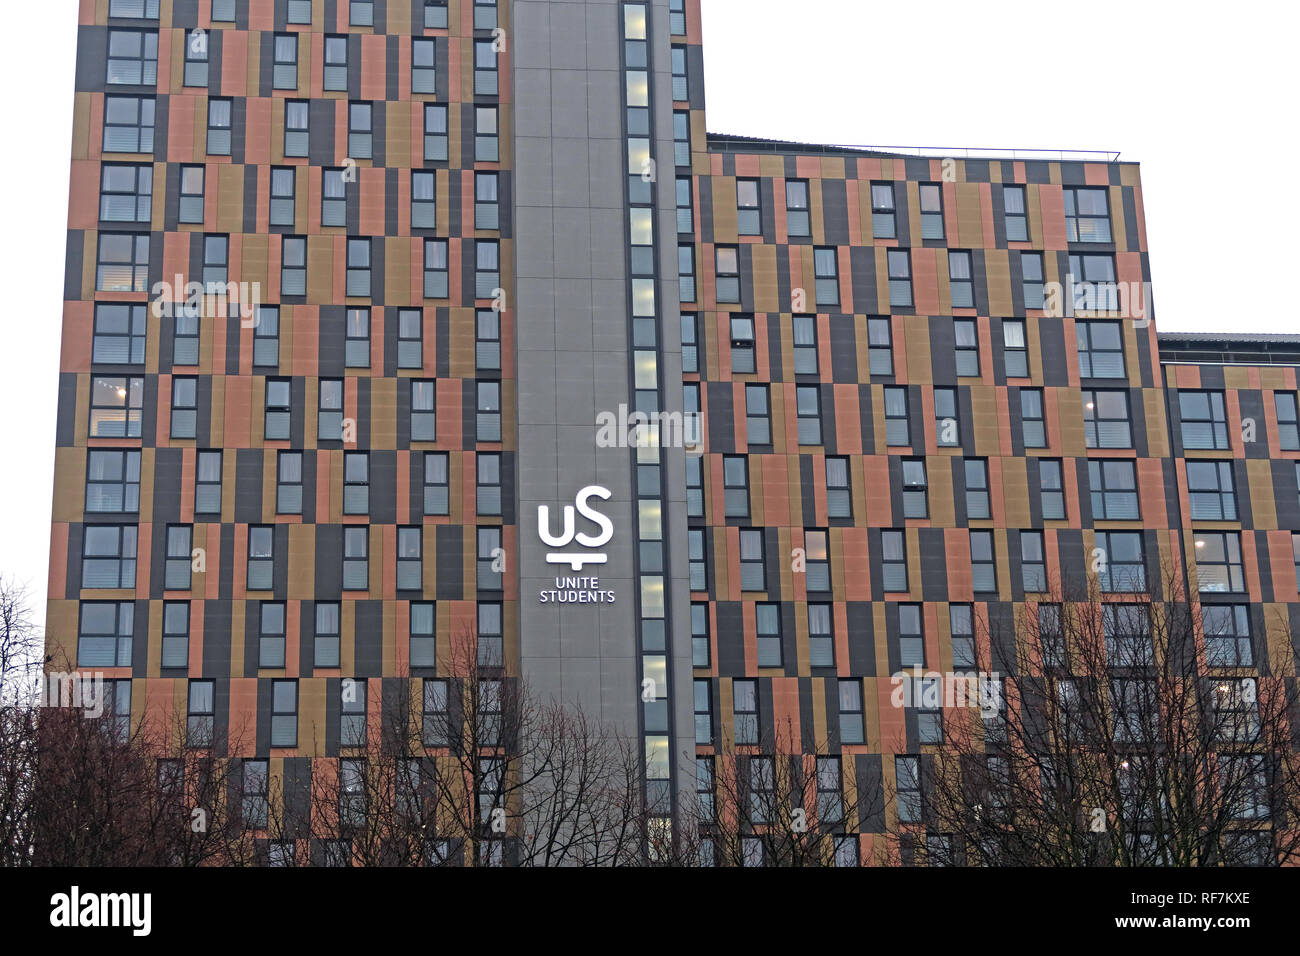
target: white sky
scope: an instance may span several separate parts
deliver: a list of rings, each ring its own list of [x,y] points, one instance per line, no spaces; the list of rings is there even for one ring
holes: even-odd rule
[[[1300,8],[1289,4],[1244,0],[1233,5],[1104,0],[1078,4],[1025,0],[995,2],[819,0],[703,0],[706,84],[710,130],[799,141],[863,145],[1113,150],[1141,163],[1157,322],[1162,330],[1300,333],[1300,307],[1290,291],[1300,210],[1295,180],[1300,164],[1300,126],[1295,122],[1295,40]],[[76,0],[7,3],[0,47],[0,120],[9,148],[0,150],[0,183],[7,226],[0,234],[0,276],[10,314],[0,333],[0,430],[8,455],[0,470],[0,571],[30,584],[39,618],[44,618],[72,114]]]

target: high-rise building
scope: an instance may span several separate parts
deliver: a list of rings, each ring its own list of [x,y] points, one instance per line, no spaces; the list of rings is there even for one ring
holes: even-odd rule
[[[773,742],[816,757],[819,790],[893,793],[890,804],[846,827],[836,862],[911,858],[898,834],[944,721],[926,708],[890,706],[890,674],[975,669],[980,628],[1038,606],[1067,577],[1148,601],[1163,568],[1182,567],[1232,633],[1205,649],[1210,665],[1292,673],[1278,618],[1300,633],[1299,338],[1156,335],[1138,166],[1112,155],[851,149],[714,135],[706,127],[699,0],[106,0],[81,4],[48,617],[50,665],[104,673],[118,714],[183,716],[196,741],[244,760],[244,791],[276,781],[268,802],[307,792],[313,763],[343,761],[408,695],[428,713],[449,707],[448,664],[465,645],[486,691],[518,679],[635,737],[646,802],[663,827],[713,779],[714,761]]]

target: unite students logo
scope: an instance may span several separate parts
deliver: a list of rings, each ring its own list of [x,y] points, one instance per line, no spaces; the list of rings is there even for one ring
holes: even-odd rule
[[[608,489],[597,485],[591,485],[581,489],[576,496],[574,505],[566,505],[563,510],[563,530],[559,536],[551,534],[550,508],[546,505],[538,506],[538,534],[543,543],[554,549],[547,554],[546,561],[551,564],[568,564],[575,573],[587,565],[600,565],[608,562],[607,553],[593,551],[608,543],[612,539],[614,530],[611,520],[590,504],[591,499],[609,500],[613,495]],[[576,530],[576,514],[600,527],[600,534],[592,535]],[[564,551],[575,541],[580,546],[591,551]]]

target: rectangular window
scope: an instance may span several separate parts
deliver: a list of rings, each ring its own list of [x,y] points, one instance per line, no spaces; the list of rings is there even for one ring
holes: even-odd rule
[[[501,340],[500,313],[494,309],[479,309],[476,314],[476,335],[475,366],[477,372],[498,372],[501,367]]]
[[[160,667],[165,668],[187,668],[189,663],[189,617],[190,607],[188,602],[164,602],[163,607],[163,618]]]
[[[818,306],[838,307],[840,301],[837,254],[837,249],[829,247],[817,247],[814,252],[815,297]]]
[[[898,608],[899,618],[899,661],[901,668],[925,667],[925,639],[921,606],[917,604],[899,604]]]
[[[248,534],[248,551],[246,589],[252,591],[271,591],[274,583],[274,535],[273,528],[269,526],[250,526]]]
[[[906,543],[906,533],[901,530],[882,530],[881,535],[881,552],[882,586],[883,591],[892,593],[909,591]]]
[[[806,530],[804,534],[806,589],[811,592],[830,592],[831,586],[828,541],[828,533],[824,530]]]
[[[757,680],[733,680],[733,707],[735,744],[740,745],[757,745],[759,741],[759,705]]]
[[[709,745],[713,743],[711,693],[711,681],[707,678],[693,680],[693,697],[695,740],[697,745]]]
[[[203,264],[202,271],[203,283],[209,294],[216,292],[218,287],[225,286],[228,281],[229,261],[229,236],[205,234],[203,238]]]
[[[1099,569],[1100,589],[1105,592],[1142,592],[1146,590],[1146,576],[1145,549],[1142,534],[1137,532],[1097,532],[1096,546],[1101,552],[1096,563]]]
[[[349,122],[348,131],[348,155],[355,159],[373,159],[373,103],[350,103],[348,111]]]
[[[197,515],[219,515],[221,511],[222,487],[222,452],[218,450],[198,451],[196,459],[195,497],[194,508]]]
[[[483,452],[476,455],[476,466],[477,480],[476,489],[477,515],[502,515],[502,492],[501,455],[497,453]]]
[[[279,307],[258,306],[256,307],[253,335],[253,363],[254,367],[277,368],[279,363]]]
[[[1038,459],[1040,495],[1042,515],[1045,520],[1064,520],[1065,514],[1062,461],[1058,459]]]
[[[365,526],[350,526],[344,528],[343,557],[342,567],[343,581],[342,588],[346,591],[366,591],[369,586],[369,529]]]
[[[1028,241],[1027,213],[1025,187],[1021,185],[1003,185],[1003,195],[1004,217],[1006,232],[1007,241]]]
[[[241,819],[246,826],[257,829],[265,828],[268,824],[269,810],[269,761],[245,759],[242,765],[241,800],[240,807]]]
[[[686,48],[682,46],[672,46],[671,51],[671,72],[673,101],[684,102],[689,100],[688,80],[686,56]]]
[[[953,668],[959,670],[970,670],[976,668],[976,654],[973,623],[973,607],[969,604],[952,604],[949,610]]]
[[[232,152],[232,100],[225,98],[210,98],[208,102],[207,155],[217,155],[230,156]]]
[[[748,462],[746,456],[723,456],[724,486],[724,513],[726,517],[749,517],[748,471]]]
[[[368,297],[371,293],[371,240],[367,238],[348,238],[346,249],[346,295],[350,297]]]
[[[92,449],[87,452],[87,469],[85,507],[86,513],[133,513],[139,511],[140,489],[141,452],[137,450],[116,450]]]
[[[424,515],[429,516],[445,515],[449,513],[449,469],[448,452],[427,452],[424,456]]]
[[[1107,189],[1103,187],[1065,187],[1064,192],[1067,238],[1068,242],[1112,242],[1108,206]]]
[[[424,29],[446,29],[448,25],[448,13],[447,0],[423,0],[424,24]]]
[[[259,667],[273,669],[284,668],[286,660],[286,621],[285,604],[276,602],[261,602],[259,612],[260,627],[259,632]]]
[[[1191,516],[1193,520],[1236,521],[1238,516],[1232,467],[1230,462],[1188,460],[1186,464],[1187,478]]]
[[[499,230],[498,182],[499,177],[496,172],[475,172],[475,229]]]
[[[1103,607],[1103,631],[1107,647],[1107,659],[1110,666],[1129,667],[1145,666],[1151,664],[1153,653],[1151,627],[1150,606],[1146,604],[1122,603],[1106,603]]]
[[[829,518],[852,518],[852,509],[848,458],[827,456],[824,463],[827,494],[827,512]]]
[[[973,280],[972,257],[970,251],[950,251],[948,255],[951,303],[953,308],[975,308],[974,284]]]
[[[979,338],[975,320],[954,320],[955,342],[955,355],[956,373],[958,377],[978,377],[980,373]]]
[[[692,313],[681,313],[682,358],[683,372],[690,373],[699,373],[699,342],[698,317]]]
[[[942,728],[942,706],[943,698],[941,677],[915,678],[912,682],[912,705],[916,713],[917,731],[917,739],[920,744],[941,744],[943,739]]]
[[[498,161],[499,145],[498,118],[498,108],[494,106],[475,106],[475,161]]]
[[[202,224],[204,220],[205,190],[205,167],[198,165],[183,165],[180,170],[178,221],[182,223]]]
[[[799,445],[814,446],[822,444],[821,410],[820,389],[816,386],[796,386],[797,441]]]
[[[296,196],[295,171],[294,167],[273,167],[270,176],[270,199],[269,222],[271,226],[293,227],[296,215]]]
[[[409,658],[411,668],[436,669],[436,634],[435,605],[431,603],[411,603],[410,608],[409,635]],[[425,681],[426,690],[432,681]]]
[[[1207,664],[1212,667],[1253,667],[1253,649],[1248,606],[1228,604],[1204,604],[1201,609],[1205,638]]]
[[[197,379],[193,377],[177,377],[172,378],[170,437],[174,439],[192,439],[196,437],[197,417]]]
[[[183,85],[187,87],[207,87],[209,80],[209,59],[207,38],[201,30],[196,29],[188,35],[184,53]]]
[[[478,381],[476,385],[477,409],[476,418],[477,440],[485,442],[501,442],[501,383],[497,381]]]
[[[343,434],[343,381],[338,379],[320,379],[319,384],[318,409],[318,441],[341,441]]]
[[[411,88],[413,94],[426,94],[431,95],[436,92],[436,39],[429,37],[412,37],[412,55]]]
[[[77,664],[83,667],[126,667],[132,664],[132,641],[134,621],[134,604],[130,602],[81,602],[78,635]]]
[[[1026,448],[1047,448],[1043,391],[1036,388],[1019,389],[1023,443]]]
[[[891,446],[910,446],[910,430],[907,389],[903,386],[886,386],[884,390],[884,410],[886,430],[886,445]]]
[[[1194,532],[1195,554],[1200,592],[1233,593],[1244,593],[1246,589],[1240,534],[1236,532]]]
[[[1106,391],[1094,390],[1085,390],[1082,394],[1083,399],[1085,436],[1087,448],[1133,448],[1129,409],[1129,397],[1127,392],[1119,390]]]
[[[340,605],[336,602],[322,602],[315,605],[315,623],[313,647],[313,660],[316,667],[338,668],[340,661]]]
[[[1114,460],[1090,460],[1088,464],[1093,520],[1140,520],[1140,511],[1136,475],[1136,463],[1132,461]]]
[[[340,693],[340,735],[339,746],[344,747],[364,747],[367,741],[366,682],[362,680],[345,679],[341,682]]]
[[[766,591],[766,580],[763,531],[753,529],[741,529],[739,533],[740,541],[740,566],[742,591]]]
[[[1020,260],[1022,279],[1022,291],[1025,309],[1044,309],[1045,282],[1043,254],[1035,252],[1020,252]]]
[[[736,183],[738,216],[738,234],[758,236],[762,234],[760,181],[756,179],[738,179]]]
[[[901,460],[903,514],[905,518],[928,518],[928,481],[925,460],[921,458],[907,458]]]
[[[156,102],[154,97],[120,96],[109,95],[105,97],[103,128],[103,152],[108,153],[152,153],[154,149],[154,138]]]
[[[703,466],[701,457],[691,455],[686,457],[686,500],[688,517],[703,517],[704,510]]]
[[[694,529],[688,529],[688,567],[690,591],[708,591],[708,564],[705,543],[705,533],[703,529]]]
[[[767,446],[771,444],[769,397],[768,385],[746,385],[745,390],[746,416],[746,437],[749,445]]]
[[[911,277],[910,252],[905,249],[888,249],[887,254],[887,264],[891,306],[906,307],[913,305]]]
[[[285,121],[283,153],[285,157],[307,157],[309,153],[309,102],[300,100],[288,100],[285,104]]]
[[[101,179],[99,217],[101,221],[119,223],[150,223],[152,215],[153,170],[151,165],[102,164]]]
[[[129,589],[135,587],[138,530],[135,526],[119,525],[86,525],[83,530],[82,572],[81,587],[85,589]]]
[[[159,15],[159,0],[110,0],[109,7],[109,16],[113,18],[158,19]]]
[[[970,545],[973,581],[973,589],[977,592],[997,592],[996,568],[993,535],[989,530],[971,530],[970,535]]]
[[[474,0],[474,30],[493,30],[497,25],[497,15],[496,0]]]
[[[148,280],[150,236],[145,234],[100,233],[98,239],[96,290],[112,292],[148,292]]]
[[[479,299],[490,299],[495,297],[501,284],[500,271],[499,243],[495,240],[475,240],[475,296]]]
[[[1029,593],[1042,592],[1046,590],[1046,567],[1044,545],[1044,536],[1042,532],[1022,531],[1020,535],[1022,576],[1024,592]]]
[[[1274,396],[1279,434],[1279,446],[1282,450],[1291,451],[1300,450],[1300,410],[1297,403],[1297,393],[1289,391],[1275,391]]]
[[[425,238],[424,243],[424,298],[445,299],[449,294],[448,240],[444,239]]]
[[[345,324],[345,367],[354,368],[368,368],[370,364],[370,339],[371,333],[370,324],[371,318],[370,309],[347,309]]]
[[[895,194],[893,183],[871,183],[871,200],[873,220],[873,236],[878,239],[893,239],[897,237]]]
[[[294,90],[298,85],[298,36],[294,34],[277,34],[274,40],[273,89]]]
[[[323,91],[348,91],[348,38],[344,36],[331,35],[324,38]]]
[[[502,552],[502,528],[494,527],[481,527],[477,529],[477,586],[480,591],[486,590],[497,591],[502,590],[503,576],[498,558]]]
[[[1223,391],[1179,390],[1178,397],[1182,442],[1185,449],[1227,450],[1231,447],[1228,440],[1226,411]]]
[[[284,236],[282,240],[282,256],[281,293],[286,296],[300,296],[305,295],[307,242],[306,238],[301,236]]]
[[[692,302],[696,300],[696,287],[693,246],[686,244],[678,244],[678,264],[679,298],[681,302]]]
[[[374,7],[373,0],[349,0],[349,26],[374,26]]]
[[[423,687],[423,742],[426,747],[448,747],[452,735],[449,689],[447,680],[425,680]]]
[[[922,239],[944,239],[943,203],[942,190],[940,184],[930,183],[921,183],[919,187],[919,197],[921,217],[921,233]]]
[[[753,318],[748,316],[733,316],[730,320],[730,344],[732,372],[746,374],[755,372],[755,331]]]
[[[367,452],[344,452],[344,485],[343,514],[348,515],[366,515],[369,510],[369,461]]]
[[[207,748],[212,746],[215,718],[215,680],[190,680],[188,690],[187,724],[186,733],[186,746],[190,748]]]
[[[478,662],[480,666],[501,667],[504,661],[503,612],[501,604],[494,602],[483,602],[478,605]]]
[[[1071,297],[1073,307],[1077,310],[1090,311],[1116,311],[1119,307],[1114,256],[1109,254],[1071,254],[1069,258],[1069,273],[1072,282]]]
[[[857,679],[842,679],[837,681],[839,709],[839,735],[841,744],[862,744],[864,740],[864,714],[861,682]]]
[[[720,303],[740,303],[740,280],[737,248],[733,246],[716,246],[715,251],[716,281],[716,301]]]
[[[289,379],[267,378],[265,388],[264,440],[289,440],[291,435],[291,418],[292,410],[291,383]]]
[[[474,95],[494,96],[498,95],[499,87],[495,41],[490,39],[474,40]]]
[[[171,525],[166,528],[166,554],[164,570],[164,589],[169,590],[190,590],[192,585],[193,528],[188,525]]]
[[[690,177],[677,177],[675,181],[676,216],[678,235],[690,235],[694,233],[693,214],[692,179]]]
[[[785,185],[787,213],[787,234],[792,237],[807,237],[811,235],[810,224],[809,186],[808,180],[787,180]]]
[[[156,86],[157,82],[158,35],[156,31],[109,29],[108,36],[106,83],[112,85]]]
[[[783,667],[783,652],[780,604],[761,603],[756,605],[757,663],[759,667]]]
[[[794,315],[792,319],[793,325],[794,370],[796,375],[818,375],[819,363],[817,341],[817,328],[816,315]]]
[[[297,746],[297,711],[298,689],[296,680],[277,680],[272,682],[271,746],[282,748]]]
[[[690,113],[685,111],[675,111],[674,116],[674,156],[675,166],[679,168],[691,168],[690,126]]]
[[[1029,378],[1027,342],[1024,320],[1004,319],[1002,323],[1003,335],[1005,375],[1009,378]]]
[[[422,341],[423,313],[418,309],[401,309],[398,314],[398,347],[397,366],[402,369],[419,369],[423,367]]]
[[[956,447],[960,445],[960,432],[957,403],[957,389],[945,388],[934,388],[936,443],[942,447]]]
[[[426,103],[424,107],[424,158],[426,162],[446,161],[448,157],[448,107],[444,105]]]
[[[709,626],[709,607],[707,603],[691,603],[692,667],[709,667],[710,659]]]
[[[868,318],[869,371],[872,376],[893,376],[892,328],[889,318]]]
[[[922,818],[921,809],[922,805],[920,757],[914,756],[897,755],[895,759],[895,768],[897,795],[897,805],[899,822],[903,824],[920,823]]]
[[[1123,345],[1123,334],[1119,323],[1107,321],[1076,322],[1076,336],[1078,351],[1079,371],[1081,378],[1124,378],[1126,374]]]
[[[991,517],[987,461],[983,459],[965,459],[964,466],[967,517],[973,519],[987,519]]]

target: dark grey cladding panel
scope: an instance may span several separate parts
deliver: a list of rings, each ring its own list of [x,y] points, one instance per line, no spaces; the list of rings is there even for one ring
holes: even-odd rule
[[[355,603],[354,652],[354,676],[360,678],[379,677],[382,672],[383,626],[383,601],[359,601]]]
[[[700,196],[695,210],[700,238],[702,242],[707,243],[715,241],[712,212],[713,206],[713,180],[709,177],[700,177],[694,180]]]
[[[464,529],[458,525],[438,525],[436,529],[435,549],[436,571],[436,599],[461,599],[463,595]]]
[[[805,527],[813,527],[817,526],[816,513],[816,502],[812,490],[815,486],[815,482],[812,455],[799,455],[800,486],[803,490],[802,499],[802,522]],[[777,592],[773,600],[779,600],[779,575],[774,575],[775,580],[770,582]],[[774,548],[769,550],[769,554],[777,554],[779,560],[785,560]]]
[[[153,520],[156,525],[179,522],[181,513],[183,448],[157,448],[155,452],[154,470]]]
[[[369,376],[362,376],[355,379],[357,400],[356,441],[358,448],[364,449],[369,447],[372,439],[371,414],[370,410],[373,381]]]
[[[855,321],[852,316],[831,315],[829,319],[829,329],[832,381],[836,383],[854,384],[858,383],[857,345]]]
[[[708,437],[710,450],[727,453],[735,451],[736,447],[733,390],[732,384],[727,382],[706,383],[708,410]]]
[[[1134,187],[1121,187],[1122,205],[1122,211],[1125,227],[1127,248],[1136,250],[1142,247],[1141,237],[1139,233],[1140,221],[1136,206],[1136,192]],[[1112,167],[1113,171],[1118,171],[1118,167]]]
[[[61,372],[59,377],[56,434],[56,447],[69,447],[75,444],[76,436],[77,406],[77,372]]]
[[[314,99],[309,102],[309,160],[311,165],[329,168],[339,166],[339,158],[336,154],[335,138],[336,104],[334,100]]]
[[[385,172],[385,235],[390,236],[400,235],[399,224],[399,195],[401,171],[394,168],[387,168]],[[390,375],[394,373],[386,371]]]
[[[89,25],[81,25],[78,29],[78,36],[76,60],[75,88],[79,91],[100,92],[106,90],[108,39],[108,30],[107,26]],[[135,92],[135,87],[122,87],[123,92]]]
[[[767,336],[769,371],[768,378],[772,381],[780,381],[783,377],[783,364],[781,325],[784,320],[782,316],[775,314],[770,314],[766,317],[768,332]],[[705,348],[702,342],[700,348]]]
[[[79,595],[82,569],[82,562],[84,539],[84,525],[80,523],[70,523],[68,527],[66,571],[65,575],[64,590],[66,594],[73,596]]]
[[[1039,337],[1039,352],[1042,363],[1044,384],[1050,387],[1067,387],[1069,383],[1069,372],[1063,319],[1043,317],[1033,321],[1037,322]]]
[[[243,603],[244,611],[245,631],[243,662],[243,672],[247,677],[257,674],[260,657],[261,617],[261,607],[264,602],[246,599]],[[257,740],[259,754],[268,752],[263,746],[261,729],[260,725]],[[260,707],[261,688],[259,681],[259,711]],[[267,746],[269,746],[269,730],[268,732]]]
[[[219,679],[218,687],[229,687],[226,679],[231,676],[232,608],[230,600],[195,601],[203,607],[204,621],[204,635],[201,672],[204,677]],[[233,728],[237,733],[239,728]]]
[[[874,431],[874,423],[872,410],[871,387],[864,384],[858,386],[859,406],[859,417],[861,429],[862,447],[867,450],[871,450],[875,448]]]
[[[918,532],[918,546],[920,554],[920,568],[922,580],[922,595],[925,601],[944,601],[948,599],[950,573],[947,563],[947,556],[944,530],[936,528],[920,528]]]
[[[1272,464],[1272,468],[1275,492],[1274,496],[1278,525],[1281,529],[1300,530],[1300,488],[1297,483],[1300,478],[1300,464],[1291,460],[1274,460]]]
[[[1052,164],[1045,161],[1026,161],[1025,166],[1025,179],[1027,183],[1036,184],[1050,184],[1052,180]],[[1068,163],[1062,164],[1063,176],[1065,169],[1070,167]]]
[[[81,230],[69,230],[65,250],[64,300],[76,300],[82,298],[82,271],[86,249],[87,233]],[[92,243],[91,256],[95,254]]]
[[[1268,427],[1265,406],[1265,394],[1259,390],[1243,389],[1237,391],[1239,410],[1244,432],[1246,419],[1255,421],[1255,442],[1244,442],[1245,457],[1251,459],[1263,459],[1271,457],[1267,433]],[[1267,401],[1272,402],[1271,396]]]
[[[220,528],[219,540],[221,553],[217,573],[219,577],[218,584],[218,594],[232,594],[237,556],[241,575],[245,572],[245,559],[247,555],[246,548],[244,554],[236,556],[234,552],[234,539],[235,529],[233,524],[222,524]],[[210,567],[208,573],[212,573]]]
[[[822,436],[822,444],[828,452],[833,454],[838,451],[836,436],[836,423],[834,397],[834,390],[832,386],[824,384],[818,387]]]
[[[928,319],[932,372],[934,383],[938,385],[954,385],[957,381],[955,357],[955,326],[952,317],[939,316]]]
[[[257,523],[262,519],[262,484],[267,462],[263,449],[259,448],[234,449],[235,461],[235,521],[239,523]]]
[[[868,602],[848,602],[846,606],[849,656],[849,669],[852,674],[870,677],[875,677],[875,650],[873,605]],[[827,713],[835,713],[839,709],[837,700]],[[827,686],[833,686],[834,682],[827,681]]]
[[[966,182],[974,182],[985,183],[990,181],[990,160],[966,159],[964,163],[964,178]]]
[[[1014,604],[990,600],[987,605],[988,624],[991,653],[991,670],[1004,675],[1014,675],[1018,672],[1016,664],[1016,608]]]
[[[314,668],[314,646],[316,611],[316,601],[303,601],[300,610],[299,641],[299,673],[304,676],[312,676]],[[301,710],[301,697],[299,703]]]
[[[744,644],[744,630],[741,603],[718,601],[716,605],[716,642],[717,652],[716,673],[722,677],[742,677],[746,675]],[[784,635],[786,631],[784,625],[782,629]]]
[[[339,525],[317,525],[315,535],[315,582],[314,593],[317,598],[324,600],[338,600],[341,596],[342,581],[343,527]]]
[[[1238,459],[1231,462],[1238,518],[1244,528],[1254,527],[1253,511],[1248,468],[1245,460]],[[1179,486],[1175,483],[1166,483],[1165,488],[1175,489]],[[1178,523],[1171,523],[1173,527],[1179,527]]]
[[[369,452],[369,513],[371,522],[375,524],[387,525],[396,524],[397,452],[392,450],[377,450]]]
[[[821,191],[825,240],[827,245],[848,246],[850,241],[847,202],[846,185],[844,180],[824,179],[821,185]]]
[[[872,247],[853,246],[848,249],[852,282],[853,310],[859,313],[874,314],[878,307],[878,294],[876,284],[876,268],[875,253]]]
[[[1272,563],[1267,534],[1258,531],[1254,536],[1255,558],[1257,563],[1260,586],[1260,598],[1263,603],[1272,603],[1277,599],[1274,592]],[[1243,517],[1242,522],[1244,526],[1250,526],[1249,518]],[[1246,546],[1243,541],[1243,553]]]
[[[795,606],[792,602],[784,602],[779,607],[781,634],[782,656],[783,667],[787,676],[795,676],[798,672],[798,625],[796,621]]]
[[[227,316],[224,320],[219,317],[215,318],[214,321],[225,326],[226,350],[226,366],[225,370],[227,375],[238,375],[240,371],[240,354],[242,319],[240,313],[236,312]]]
[[[323,729],[325,754],[333,756],[339,754],[341,715],[341,697],[344,678],[331,677],[325,680],[325,728],[316,728],[317,732]],[[352,689],[358,696],[363,692],[364,684]],[[353,680],[350,675],[346,680]]]
[[[345,365],[346,305],[322,305],[319,310],[318,355],[318,366],[320,375],[327,377],[341,377],[344,373]]]
[[[906,157],[903,162],[907,180],[912,182],[931,181],[931,159],[924,157]]]

